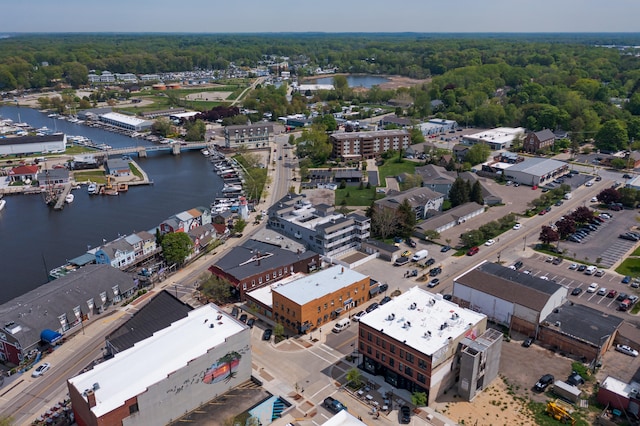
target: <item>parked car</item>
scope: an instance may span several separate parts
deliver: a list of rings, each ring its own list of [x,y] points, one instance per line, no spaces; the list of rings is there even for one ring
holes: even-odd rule
[[[571,291],[571,295],[576,296],[580,295],[582,291],[582,289],[578,287],[576,287]]]
[[[617,344],[615,348],[618,351],[627,355],[634,356],[632,357],[637,357],[638,355],[638,351],[634,349],[627,345]]]
[[[595,274],[596,277],[601,277],[605,275],[605,271],[603,269],[599,269]]]
[[[444,253],[445,252],[447,252],[452,249],[451,248],[449,245],[446,245],[442,247],[440,251]]]
[[[394,263],[394,266],[402,266],[408,263],[409,263],[410,259],[407,257],[400,257],[396,259]]]
[[[616,301],[623,301],[629,297],[629,295],[623,292],[620,292],[616,298]]]
[[[417,245],[415,241],[409,238],[409,239],[406,240],[406,244],[413,248],[415,248]]]
[[[452,299],[452,294],[444,294],[443,297],[444,300],[451,301]]]
[[[428,259],[425,263],[425,267],[427,267],[431,266],[435,263],[435,259],[433,258]]]
[[[495,240],[491,239],[490,239],[485,242],[485,246],[493,246],[491,245],[495,244]]]
[[[598,290],[597,295],[601,296],[605,296],[607,293],[607,288],[603,287]]]
[[[380,301],[380,305],[383,305],[391,301],[392,300],[391,297],[387,296],[386,296]]]
[[[533,337],[529,337],[523,341],[522,346],[527,348],[530,347],[534,340],[534,338]]]
[[[251,328],[253,328],[254,325],[256,320],[254,319],[256,318],[250,318],[247,322],[246,324]]]
[[[355,314],[352,316],[352,320],[356,322],[360,320],[366,313],[365,311],[359,311],[359,312]]]
[[[563,259],[559,257],[557,257],[553,259],[552,264],[554,265],[558,265],[562,263],[563,261]]]
[[[573,386],[576,386],[584,384],[585,382],[581,375],[579,374],[575,371],[573,371],[569,376],[565,382]]]
[[[577,270],[580,272],[582,272],[586,270],[587,267],[588,266],[580,264],[582,265],[579,265]]]
[[[631,277],[629,276],[625,276],[622,280],[621,282],[624,284],[628,284],[631,280]]]
[[[587,292],[590,293],[594,293],[596,292],[598,288],[598,284],[596,283],[591,283],[587,289]]]
[[[467,256],[472,256],[478,253],[479,252],[479,248],[476,246],[474,246],[469,249],[467,253]]]
[[[400,416],[399,422],[402,424],[409,424],[411,421],[411,411],[409,407],[405,405],[402,405],[399,412],[399,418]]]
[[[246,314],[242,314],[241,316],[240,314],[239,320],[244,323],[246,323],[247,319],[248,319],[248,315]]]
[[[408,250],[406,250],[400,255],[403,257],[411,258],[410,257],[412,256],[412,252]]]
[[[236,318],[237,318],[239,311],[238,307],[235,307],[235,305],[232,309],[231,315]]]
[[[33,371],[32,376],[34,378],[42,376],[44,373],[50,369],[50,364],[46,362],[39,366]]]
[[[267,341],[269,341],[271,338],[273,332],[272,329],[268,329],[270,328],[266,329],[265,330],[263,334],[262,339],[262,340]]]
[[[436,268],[432,268],[429,272],[429,276],[434,277],[438,275],[442,272],[442,268],[440,267],[434,267]]]
[[[572,263],[569,267],[570,270],[576,270],[578,268],[578,264],[574,263]]]
[[[516,223],[513,227],[514,230],[518,230],[521,229],[521,225],[520,223]]]
[[[379,304],[374,302],[365,309],[366,313],[370,313],[371,312],[379,307]]]
[[[615,298],[617,294],[617,291],[613,289],[611,291],[610,289],[606,296],[608,298]]]
[[[439,284],[440,280],[438,278],[434,278],[429,282],[428,287],[431,288],[435,287]]]
[[[513,265],[516,270],[517,270],[521,269],[524,265],[522,261],[518,261]]]
[[[541,392],[545,390],[548,386],[554,382],[554,376],[550,374],[545,374],[538,380],[534,386],[534,389],[539,392]]]
[[[383,293],[387,291],[388,289],[388,285],[387,283],[383,283],[378,286],[379,290],[379,293]]]

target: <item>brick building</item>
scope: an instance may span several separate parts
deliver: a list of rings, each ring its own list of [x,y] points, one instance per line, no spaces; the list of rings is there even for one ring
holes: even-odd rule
[[[210,267],[209,271],[214,275],[227,280],[231,283],[233,292],[241,300],[245,300],[245,292],[268,285],[284,277],[297,272],[307,273],[316,270],[320,264],[320,254],[311,251],[295,252],[283,249],[278,246],[254,240],[249,240],[242,245],[233,248],[215,264]]]
[[[359,160],[376,158],[381,154],[390,150],[397,151],[408,148],[411,144],[411,138],[410,133],[406,130],[380,130],[382,131],[362,132],[347,132],[333,133],[330,137],[330,141],[333,145],[332,156],[335,158],[341,158],[345,160]]]
[[[546,129],[536,132],[531,132],[526,134],[523,141],[523,151],[531,153],[535,153],[542,150],[548,149],[552,149],[554,144],[555,139],[555,135],[550,129]]]
[[[460,372],[460,351],[464,344],[474,340],[486,331],[487,317],[483,314],[462,308],[454,303],[443,299],[441,295],[432,294],[415,286],[390,302],[367,314],[361,318],[359,323],[358,346],[359,353],[363,355],[362,368],[369,373],[383,376],[386,382],[398,388],[427,393],[429,403],[433,402],[437,396],[456,385],[456,379]]]

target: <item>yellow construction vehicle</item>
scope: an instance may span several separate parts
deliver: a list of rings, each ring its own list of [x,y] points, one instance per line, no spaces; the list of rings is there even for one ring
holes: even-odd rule
[[[564,403],[558,400],[553,401],[549,401],[546,408],[546,413],[550,415],[550,416],[564,424],[569,424],[573,426],[576,422],[571,415],[571,407]]]
[[[111,189],[113,188],[111,180],[111,176],[109,175],[107,175],[107,182],[105,188],[106,189]]]

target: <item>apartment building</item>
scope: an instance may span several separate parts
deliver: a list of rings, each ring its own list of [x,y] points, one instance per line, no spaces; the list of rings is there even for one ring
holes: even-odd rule
[[[333,146],[332,157],[347,160],[358,160],[376,158],[381,154],[388,151],[393,150],[397,151],[408,148],[411,144],[411,138],[410,133],[406,130],[384,130],[368,132],[347,132],[333,133],[330,137],[330,141]]]

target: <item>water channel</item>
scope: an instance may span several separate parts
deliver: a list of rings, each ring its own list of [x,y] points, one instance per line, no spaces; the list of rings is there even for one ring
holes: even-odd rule
[[[123,235],[137,231],[154,229],[157,224],[172,215],[196,206],[208,207],[222,185],[220,178],[214,173],[210,164],[200,152],[194,151],[175,156],[165,153],[153,153],[147,158],[134,158],[148,174],[154,185],[133,187],[127,192],[116,197],[100,196],[89,196],[85,187],[74,191],[75,201],[60,211],[54,211],[46,206],[41,195],[16,195],[6,196],[7,206],[0,214],[0,305],[47,282],[47,271],[63,264],[68,260],[84,253],[88,247],[94,247]],[[32,109],[13,107],[0,107],[0,116],[27,123],[36,128],[45,126],[68,134],[85,136],[97,143],[105,143],[115,148],[137,145],[152,145],[148,142],[86,126],[50,118],[45,114]]]

